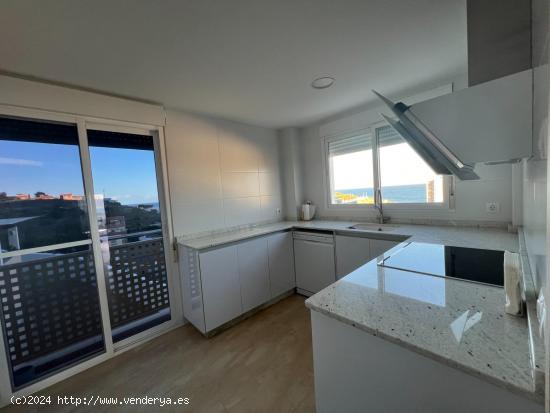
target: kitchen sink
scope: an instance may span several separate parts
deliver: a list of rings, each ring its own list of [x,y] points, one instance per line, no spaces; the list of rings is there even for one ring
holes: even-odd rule
[[[391,232],[397,228],[397,226],[391,225],[382,224],[368,223],[358,223],[360,224],[355,224],[347,228],[350,229],[361,230],[366,231],[387,232]]]

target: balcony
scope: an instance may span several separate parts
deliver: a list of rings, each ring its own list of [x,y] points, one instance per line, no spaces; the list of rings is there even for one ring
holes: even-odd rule
[[[0,268],[0,299],[2,303],[3,326],[7,342],[8,354],[13,370],[13,384],[16,389],[44,375],[104,351],[103,331],[94,258],[90,245],[81,251],[49,254],[45,257],[17,262],[6,262]],[[117,342],[170,319],[169,299],[163,241],[160,231],[149,232],[108,238],[108,248],[104,248],[104,268],[113,341]]]

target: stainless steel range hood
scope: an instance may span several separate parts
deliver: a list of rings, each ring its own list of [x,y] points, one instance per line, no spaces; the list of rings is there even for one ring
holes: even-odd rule
[[[531,2],[514,0],[466,0],[467,22],[467,43],[468,87],[455,90],[451,93],[415,103],[409,106],[401,102],[395,103],[378,93],[374,92],[389,108],[396,119],[383,115],[386,120],[438,174],[452,174],[463,180],[480,179],[474,169],[475,164],[495,165],[505,163],[515,163],[532,155],[533,132],[532,128],[533,74],[531,67]]]
[[[462,162],[439,138],[410,111],[410,107],[401,102],[395,103],[374,90],[373,91],[389,108],[394,113],[398,120],[395,120],[383,114],[382,115],[388,123],[426,162],[437,174],[448,175],[454,175],[463,180],[476,180],[481,178],[474,172],[474,165]]]

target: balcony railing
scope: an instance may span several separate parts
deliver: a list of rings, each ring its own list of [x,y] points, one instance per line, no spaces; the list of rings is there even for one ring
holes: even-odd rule
[[[65,353],[77,354],[85,348],[103,349],[101,314],[93,254],[91,250],[59,254],[43,258],[0,266],[0,294],[2,322],[7,349],[14,374],[14,384],[20,383],[16,373],[23,368],[39,369],[46,364],[50,370],[68,362]],[[163,241],[162,236],[133,242],[109,246],[110,259],[105,268],[110,317],[113,335],[121,334],[125,337],[143,329],[145,324],[150,325],[155,318],[169,319],[169,298]]]
[[[109,247],[110,261],[106,268],[106,273],[111,325],[113,329],[135,320],[140,319],[169,306],[169,298],[163,241],[162,237],[133,242]]]

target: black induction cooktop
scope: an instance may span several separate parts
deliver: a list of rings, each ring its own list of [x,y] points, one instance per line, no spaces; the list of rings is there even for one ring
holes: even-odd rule
[[[504,258],[504,251],[478,249],[412,242],[383,259],[378,265],[391,268],[413,272],[444,277],[452,277],[491,285],[504,286],[504,272],[503,268]]]

